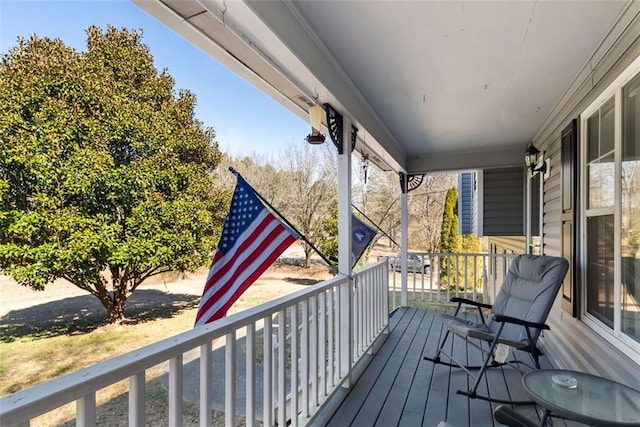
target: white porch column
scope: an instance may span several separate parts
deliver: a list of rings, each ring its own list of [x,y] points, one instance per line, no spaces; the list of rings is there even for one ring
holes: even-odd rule
[[[408,304],[407,300],[408,278],[407,258],[408,238],[408,205],[407,201],[408,187],[408,175],[403,173],[401,176],[403,181],[401,185],[401,251],[400,255],[401,263],[401,300],[400,305],[406,307]]]
[[[338,154],[338,236],[339,240],[338,255],[338,271],[340,275],[351,278],[351,260],[352,246],[351,231],[352,227],[351,220],[351,201],[352,197],[351,186],[351,119],[343,116],[343,154]],[[340,286],[339,295],[340,306],[339,310],[340,322],[340,345],[341,351],[339,357],[340,377],[348,377],[342,386],[349,387],[351,380],[349,376],[353,351],[351,299],[351,279]]]
[[[531,185],[531,174],[528,168],[525,171],[526,178],[525,193],[525,246],[526,254],[532,254],[532,233],[531,202],[531,196],[532,192]]]

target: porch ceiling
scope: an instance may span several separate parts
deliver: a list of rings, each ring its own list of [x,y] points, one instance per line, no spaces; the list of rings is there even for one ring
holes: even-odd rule
[[[519,164],[527,142],[532,139],[561,97],[585,65],[628,4],[624,1],[520,1],[516,2],[462,1],[257,1],[177,0],[132,0],[304,119],[316,92],[319,102],[329,102],[340,112],[352,118],[359,131],[358,150],[369,154],[380,167],[414,173],[443,170]]]

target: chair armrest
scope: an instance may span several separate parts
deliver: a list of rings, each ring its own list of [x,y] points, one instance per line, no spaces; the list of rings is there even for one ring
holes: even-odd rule
[[[472,305],[476,307],[485,308],[492,308],[492,305],[479,302],[463,298],[458,297],[454,297],[450,300],[453,302],[456,302],[460,304],[465,304]]]
[[[493,313],[492,319],[497,322],[502,322],[520,325],[531,328],[549,330],[550,328],[548,325],[539,323],[531,322],[524,320],[508,316]]]

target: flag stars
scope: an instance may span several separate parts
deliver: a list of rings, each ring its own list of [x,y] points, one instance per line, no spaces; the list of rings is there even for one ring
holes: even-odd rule
[[[222,249],[227,249],[234,246],[237,240],[256,218],[258,214],[264,207],[258,199],[253,190],[248,187],[246,183],[242,181],[236,187],[228,214],[223,225],[223,229],[221,238],[218,245]]]

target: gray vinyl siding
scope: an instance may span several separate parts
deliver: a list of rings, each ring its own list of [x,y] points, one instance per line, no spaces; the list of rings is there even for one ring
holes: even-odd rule
[[[482,210],[482,236],[524,236],[524,230],[524,167],[510,167],[508,168],[484,169],[482,173],[482,195],[483,199]]]
[[[493,248],[495,248],[495,253],[503,254],[506,253],[522,254],[525,253],[526,246],[525,237],[523,236],[496,236],[488,238],[488,244]]]
[[[607,377],[635,388],[640,388],[640,374],[638,357],[625,354],[616,349],[604,339],[595,333],[583,323],[562,311],[558,300],[547,322],[551,329],[547,331],[542,339],[543,350],[557,367],[592,373]]]
[[[534,137],[534,144],[539,148],[546,151],[546,157],[551,159],[551,168],[550,177],[544,181],[544,254],[560,256],[561,252],[561,208],[560,167],[561,132],[573,119],[578,117],[633,60],[640,55],[640,1],[630,2],[615,26],[553,110],[543,126]],[[624,354],[579,320],[562,310],[559,295],[548,320],[551,330],[546,332],[543,342],[549,354],[557,365],[571,369],[590,372],[609,377],[637,388],[640,383],[640,354]],[[579,260],[577,267],[578,271],[584,269]]]

